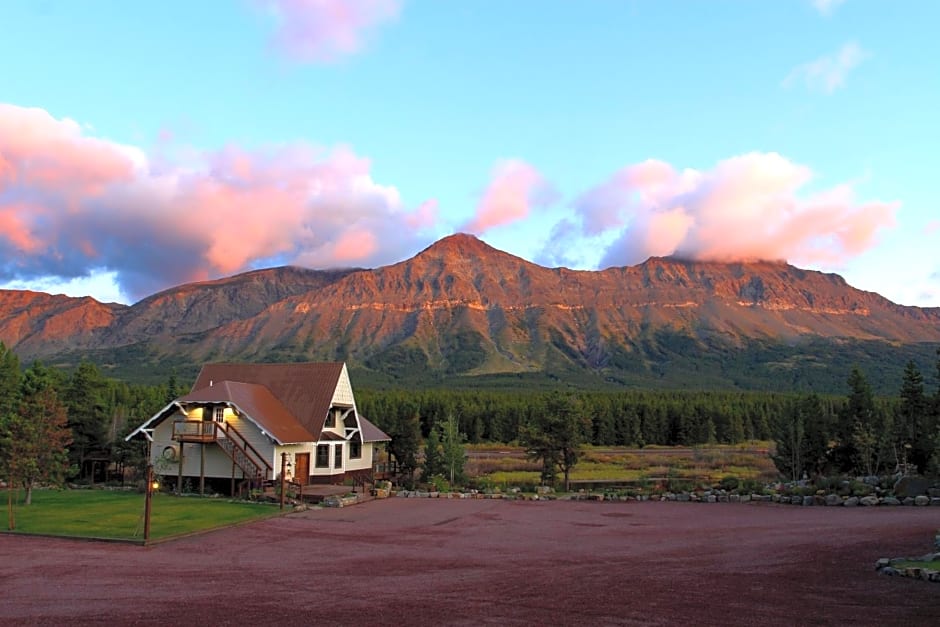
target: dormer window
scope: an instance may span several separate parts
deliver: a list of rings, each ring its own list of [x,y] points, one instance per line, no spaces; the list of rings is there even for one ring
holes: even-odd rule
[[[215,422],[220,423],[224,423],[224,407],[214,407],[214,418]]]

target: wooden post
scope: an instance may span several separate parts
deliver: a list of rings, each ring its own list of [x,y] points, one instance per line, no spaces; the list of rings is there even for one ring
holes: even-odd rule
[[[15,482],[11,473],[8,483],[8,529],[11,531],[15,530],[15,524],[14,509],[13,505],[14,501],[14,489]]]
[[[180,440],[179,451],[178,476],[177,493],[181,496],[182,494],[183,467],[184,463],[184,451],[185,443]]]
[[[204,469],[205,465],[205,445],[203,442],[200,446],[200,484],[199,488],[200,492],[200,495],[204,495],[205,479]]]
[[[286,459],[287,453],[282,451],[281,455],[280,482],[280,510],[283,510],[285,506],[286,488]]]
[[[230,487],[231,497],[234,498],[235,496],[235,488],[236,482],[235,484],[236,465],[233,457],[232,462],[231,479],[231,483]]]
[[[150,535],[150,528],[152,504],[153,482],[153,467],[152,463],[148,463],[147,470],[147,483],[145,493],[144,531],[144,541],[145,545],[149,541]]]

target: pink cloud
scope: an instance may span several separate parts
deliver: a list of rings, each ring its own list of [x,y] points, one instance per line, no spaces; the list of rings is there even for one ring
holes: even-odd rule
[[[787,259],[795,263],[837,266],[869,249],[877,240],[878,232],[892,225],[898,203],[876,201],[858,202],[850,185],[844,184],[815,192],[804,192],[813,177],[810,169],[774,153],[751,153],[723,160],[709,171],[687,170],[681,173],[663,163],[629,166],[581,196],[574,205],[582,218],[582,235],[589,236],[605,235],[614,241],[602,259],[602,266],[638,263],[650,256],[674,255],[705,260]]]
[[[553,188],[534,167],[520,160],[507,160],[500,163],[494,168],[489,185],[484,191],[476,209],[475,217],[460,229],[475,233],[481,233],[493,228],[522,220],[528,217],[532,207],[546,206],[555,201],[557,195]]]
[[[134,173],[133,149],[82,135],[79,124],[67,119],[57,121],[45,110],[33,108],[21,108],[0,102],[0,139],[3,155],[0,162],[0,182],[45,186],[73,187],[84,193],[97,193],[103,185],[116,180],[128,180]]]
[[[182,282],[225,275],[262,265],[294,263],[323,267],[394,262],[426,242],[421,231],[434,225],[436,203],[430,202],[411,210],[403,206],[397,189],[372,180],[370,161],[344,146],[327,149],[301,143],[252,149],[231,145],[214,152],[187,151],[185,163],[164,162],[158,169],[143,151],[85,135],[74,122],[55,119],[46,112],[3,105],[0,109],[0,260],[0,281],[56,276],[67,280],[101,270],[114,271],[117,283],[133,298]],[[395,231],[394,239],[381,235]]]
[[[401,6],[397,0],[257,0],[261,5],[268,8],[274,15],[277,24],[273,40],[276,47],[289,57],[302,62],[329,62],[357,52],[364,46],[363,41],[367,33],[382,23],[397,17]]]
[[[931,220],[926,226],[924,231],[928,234],[932,234],[940,232],[940,220]]]

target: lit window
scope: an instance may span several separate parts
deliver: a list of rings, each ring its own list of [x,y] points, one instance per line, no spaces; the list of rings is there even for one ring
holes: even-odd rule
[[[224,407],[215,407],[214,410],[214,418],[216,422],[220,423],[224,423]]]

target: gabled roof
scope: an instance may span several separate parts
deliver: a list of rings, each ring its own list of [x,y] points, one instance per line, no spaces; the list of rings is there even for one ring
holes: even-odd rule
[[[380,429],[360,414],[359,419],[361,429],[362,441],[365,442],[378,442],[391,441],[391,437],[386,434]]]
[[[264,432],[270,435],[281,444],[315,441],[316,439],[268,388],[260,384],[232,381],[214,381],[212,385],[198,389],[178,399],[176,403],[227,403],[233,405],[249,420],[253,422]]]
[[[340,362],[322,362],[318,363],[222,363],[204,365],[193,387],[193,391],[201,391],[219,382],[247,382],[265,387],[309,434],[321,434],[332,400],[345,366]],[[309,439],[315,441],[317,436]]]

